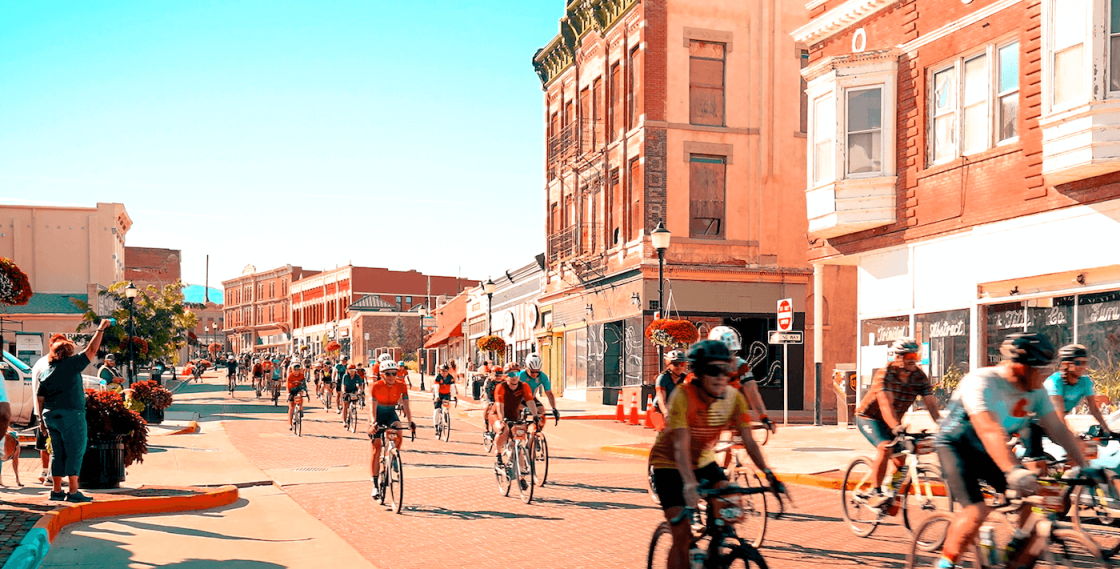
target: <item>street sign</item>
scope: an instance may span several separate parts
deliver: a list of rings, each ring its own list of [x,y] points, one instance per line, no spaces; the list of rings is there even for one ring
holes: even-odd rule
[[[783,332],[791,331],[793,326],[793,314],[792,299],[782,299],[777,302],[777,315],[778,331]]]
[[[779,331],[769,331],[768,344],[804,344],[804,333],[800,331],[785,332]]]

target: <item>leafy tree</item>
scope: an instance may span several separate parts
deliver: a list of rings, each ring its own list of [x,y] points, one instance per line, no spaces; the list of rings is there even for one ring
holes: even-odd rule
[[[137,362],[141,363],[157,359],[175,361],[178,350],[188,343],[190,333],[198,324],[198,317],[184,307],[181,281],[166,285],[162,290],[151,285],[141,290],[134,302],[135,336],[149,343],[147,355],[135,354]],[[129,302],[125,292],[128,282],[119,282],[98,293],[108,306],[117,306],[108,313],[100,316],[88,302],[76,299],[72,301],[84,311],[83,320],[76,331],[81,332],[94,328],[103,316],[117,319],[117,324],[106,331],[102,349],[128,360]]]
[[[402,348],[405,341],[406,333],[403,319],[399,316],[393,320],[390,329],[388,339],[390,347],[395,348]]]

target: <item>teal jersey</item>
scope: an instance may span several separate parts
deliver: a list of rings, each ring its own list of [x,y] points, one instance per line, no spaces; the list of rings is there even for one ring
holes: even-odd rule
[[[551,392],[551,386],[549,378],[543,371],[539,372],[537,378],[530,377],[527,371],[522,371],[519,376],[520,381],[527,383],[534,394],[536,394],[539,387],[543,386],[544,391]]]
[[[1094,391],[1094,386],[1090,377],[1086,375],[1081,377],[1075,385],[1068,385],[1061,377],[1060,372],[1056,372],[1045,380],[1044,385],[1046,391],[1049,396],[1060,396],[1063,400],[1066,414],[1070,412],[1080,403],[1083,398],[1093,395]]]

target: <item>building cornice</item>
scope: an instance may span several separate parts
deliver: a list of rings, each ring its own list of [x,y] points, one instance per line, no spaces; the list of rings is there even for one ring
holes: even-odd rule
[[[881,10],[899,2],[901,0],[849,0],[839,6],[813,19],[807,24],[796,30],[791,34],[795,42],[813,44],[823,41]]]
[[[877,63],[897,62],[901,51],[896,48],[885,49],[840,55],[825,58],[806,68],[801,72],[804,79],[809,82],[837,69],[852,67],[860,67]]]
[[[573,64],[575,55],[586,35],[594,30],[601,36],[605,34],[635,6],[639,4],[639,0],[571,0],[566,7],[565,14],[559,21],[559,33],[545,46],[537,51],[532,60],[534,68],[545,88]]]

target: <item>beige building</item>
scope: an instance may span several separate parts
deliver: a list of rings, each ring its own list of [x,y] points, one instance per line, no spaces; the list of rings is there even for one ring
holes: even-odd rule
[[[28,276],[34,295],[26,306],[0,306],[5,348],[26,361],[35,361],[43,352],[45,338],[54,333],[73,334],[81,320],[81,311],[71,300],[99,302],[97,292],[123,279],[125,268],[125,237],[133,223],[122,203],[99,203],[93,207],[0,205],[0,256],[12,259]],[[108,306],[98,306],[98,313],[107,312]]]

